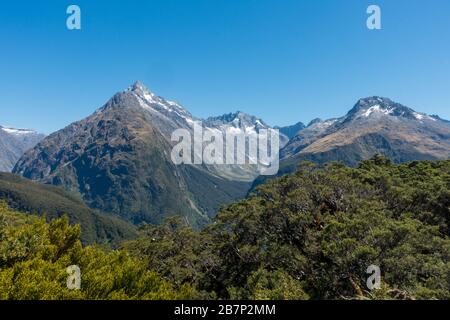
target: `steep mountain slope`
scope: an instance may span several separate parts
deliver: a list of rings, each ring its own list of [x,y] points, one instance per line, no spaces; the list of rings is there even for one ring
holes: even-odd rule
[[[336,123],[337,119],[332,119],[324,121],[318,118],[313,120],[305,127],[296,132],[295,136],[292,136],[288,143],[280,152],[282,158],[286,158],[294,155],[313,142],[319,137],[327,132],[327,129],[331,126]]]
[[[0,173],[0,200],[6,201],[10,207],[22,212],[30,214],[45,215],[50,220],[59,217],[63,215],[67,215],[71,223],[81,225],[81,237],[84,243],[116,243],[124,239],[130,239],[135,237],[136,233],[135,227],[119,219],[100,213],[89,208],[78,198],[59,187],[41,184],[30,181],[19,176],[8,173]]]
[[[210,117],[203,121],[203,129],[206,131],[220,131],[225,138],[227,134],[243,133],[248,137],[250,136],[260,134],[261,130],[274,130],[261,119],[238,110],[237,112],[225,114],[220,116]],[[206,166],[208,170],[222,176],[233,180],[246,181],[251,182],[261,173],[257,165],[248,164],[249,156],[248,149],[244,149],[242,153],[248,163],[244,165],[210,165]],[[285,135],[281,133],[279,135],[279,144],[281,147],[287,144],[289,138]],[[238,157],[238,151],[237,149],[234,156]]]
[[[210,117],[205,120],[205,127],[214,128],[218,129],[224,132],[229,130],[233,131],[237,129],[242,131],[246,133],[259,133],[261,129],[269,130],[272,129],[278,129],[280,134],[280,145],[281,147],[285,146],[290,138],[288,134],[293,130],[298,129],[297,131],[301,130],[301,128],[305,126],[300,122],[292,126],[280,128],[281,127],[272,127],[267,124],[261,119],[255,116],[239,111],[235,112],[216,117]],[[283,131],[287,131],[286,135]]]
[[[205,120],[205,126],[207,127],[220,129],[224,131],[230,128],[235,128],[243,130],[246,132],[254,131],[257,132],[262,129],[268,129],[271,127],[262,120],[252,115],[250,115],[240,111],[236,112],[214,117],[210,117]]]
[[[177,103],[156,96],[138,82],[127,90],[117,94],[101,108],[92,115],[49,136],[22,157],[13,171],[30,179],[62,186],[69,190],[79,193],[90,207],[113,213],[128,221],[158,223],[168,216],[177,215],[184,217],[187,222],[194,226],[200,226],[209,221],[210,216],[214,214],[220,205],[244,196],[249,188],[249,181],[233,181],[223,177],[203,166],[175,165],[170,158],[172,147],[170,136],[175,129],[184,128],[192,131],[192,124],[196,119]]]
[[[290,141],[281,151],[283,171],[292,171],[298,162],[302,160],[309,160],[321,163],[332,161],[342,161],[347,164],[354,165],[360,160],[369,158],[376,153],[382,154],[397,162],[403,162],[411,160],[421,160],[448,159],[450,152],[450,123],[435,116],[431,116],[417,112],[407,107],[386,98],[376,97],[370,97],[359,101],[344,117],[325,121],[317,120],[311,123],[294,137]]]
[[[274,129],[279,129],[279,132],[284,135],[289,139],[290,139],[297,135],[298,132],[302,130],[306,127],[302,122],[299,122],[293,125],[282,127],[275,126]]]
[[[16,129],[0,126],[0,171],[5,172],[10,172],[19,158],[23,155],[25,151],[35,146],[38,142],[42,140],[45,136],[36,132],[32,130],[20,129]]]

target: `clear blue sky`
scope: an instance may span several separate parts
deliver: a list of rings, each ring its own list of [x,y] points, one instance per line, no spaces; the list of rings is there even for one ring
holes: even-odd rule
[[[328,0],[154,0],[140,1],[72,0],[10,1],[0,3],[0,123],[18,127],[29,127],[48,133],[91,114],[115,93],[124,89],[139,78],[156,94],[179,101],[196,116],[205,117],[240,110],[259,116],[271,125],[285,125],[300,121],[307,122],[316,117],[327,118],[344,115],[359,98],[374,95],[386,96],[420,111],[450,119],[450,1],[446,0]],[[369,4],[379,4],[382,10],[382,31],[371,31],[366,28],[366,9]],[[80,5],[82,12],[82,31],[66,30],[66,7],[71,4]]]

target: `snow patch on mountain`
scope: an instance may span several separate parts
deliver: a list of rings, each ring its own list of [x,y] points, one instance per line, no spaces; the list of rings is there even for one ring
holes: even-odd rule
[[[392,108],[389,108],[383,109],[379,106],[381,105],[377,105],[370,107],[366,112],[365,111],[363,115],[364,117],[368,117],[372,114],[375,113],[379,113],[387,115],[391,114],[393,112]]]
[[[433,121],[438,121],[433,117],[429,116],[426,114],[415,112],[413,114],[416,119],[420,121],[424,120],[425,119]]]
[[[24,129],[17,129],[4,127],[0,127],[0,129],[9,134],[21,136],[19,135],[27,135],[36,134],[38,133],[32,130]]]

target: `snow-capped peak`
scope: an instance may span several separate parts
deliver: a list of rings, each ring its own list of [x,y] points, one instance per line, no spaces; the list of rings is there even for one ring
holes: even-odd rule
[[[0,129],[5,132],[12,135],[19,136],[32,135],[37,134],[37,132],[33,130],[25,129],[18,129],[6,127],[0,126]]]
[[[181,105],[174,101],[164,99],[163,97],[158,96],[151,91],[140,81],[136,81],[133,85],[128,88],[127,91],[134,93],[145,107],[153,107],[157,109],[164,110],[171,112],[176,112],[181,113],[185,116],[190,115]]]
[[[364,98],[359,100],[355,106],[350,110],[344,119],[346,121],[350,121],[354,119],[363,119],[375,117],[381,117],[386,116],[399,117],[411,120],[422,121],[427,120],[436,121],[436,119],[424,113],[417,112],[412,109],[400,104],[393,101],[389,99],[375,96],[375,97]]]
[[[209,117],[206,121],[207,125],[216,127],[221,126],[232,126],[236,128],[247,129],[247,131],[250,127],[258,130],[261,129],[268,128],[270,127],[260,119],[256,117],[240,111],[226,114],[219,116],[213,117]]]
[[[191,126],[194,120],[192,115],[185,109],[181,105],[174,101],[168,100],[162,97],[158,96],[152,92],[140,81],[136,81],[133,85],[128,88],[125,92],[129,92],[133,94],[138,100],[141,107],[151,112],[155,112],[163,116],[176,121],[181,121]]]
[[[374,97],[370,97],[359,100],[353,108],[349,111],[348,116],[355,117],[368,117],[374,114],[383,114],[388,115],[393,113],[395,109],[402,106],[393,102],[393,101],[387,98],[375,96]]]
[[[142,83],[140,81],[136,81],[133,85],[128,88],[127,91],[130,91],[134,93],[145,100],[149,103],[160,103],[161,99],[158,97],[152,92]]]
[[[145,91],[150,92],[148,88],[141,82],[140,81],[136,81],[126,90],[133,91]]]

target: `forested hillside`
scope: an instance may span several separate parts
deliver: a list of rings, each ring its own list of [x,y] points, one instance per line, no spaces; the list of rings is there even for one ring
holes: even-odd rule
[[[45,216],[49,221],[67,214],[70,224],[80,224],[82,230],[81,235],[81,239],[84,244],[101,243],[106,243],[115,245],[125,239],[135,238],[136,234],[136,228],[132,225],[122,220],[107,215],[87,207],[79,198],[59,187],[37,183],[9,173],[0,173],[0,200],[4,201],[11,207],[23,213]]]
[[[450,208],[450,161],[419,162],[397,165],[382,157],[375,157],[354,168],[332,163],[320,169],[309,163],[303,163],[295,174],[277,179],[260,186],[255,194],[247,199],[224,208],[213,223],[201,233],[195,233],[178,223],[173,222],[161,227],[149,226],[142,230],[142,238],[124,246],[136,256],[147,260],[149,268],[156,271],[176,285],[191,283],[199,290],[209,292],[220,298],[265,299],[338,299],[357,298],[450,299],[450,247],[449,230]],[[380,290],[368,291],[366,270],[372,264],[381,268],[382,286]]]
[[[182,286],[180,290],[174,290],[171,284],[164,280],[154,272],[146,270],[142,262],[132,258],[124,251],[111,251],[107,252],[94,246],[83,247],[79,239],[80,233],[80,226],[70,226],[66,218],[60,218],[47,223],[41,218],[25,215],[12,211],[4,203],[0,203],[0,299],[20,300],[55,299],[189,299],[194,297],[194,290],[188,285]],[[72,265],[77,265],[81,271],[81,290],[69,290],[66,285],[68,276],[66,268]]]
[[[177,298],[236,299],[450,299],[450,161],[425,161],[396,165],[384,158],[376,156],[354,168],[332,163],[319,168],[311,163],[302,163],[297,172],[268,182],[258,187],[257,191],[247,199],[223,208],[211,225],[198,233],[174,218],[159,226],[148,225],[141,228],[139,238],[123,243],[121,250],[109,251],[91,246],[83,247],[78,239],[80,227],[70,227],[65,219],[58,219],[48,224],[41,219],[14,213],[3,204],[0,209],[0,297],[4,299],[52,299],[75,298],[98,299],[122,298],[127,299],[173,299]],[[70,291],[66,287],[66,267],[75,264],[81,268],[81,290]],[[381,289],[367,289],[367,268],[371,265],[379,266],[381,271]]]

